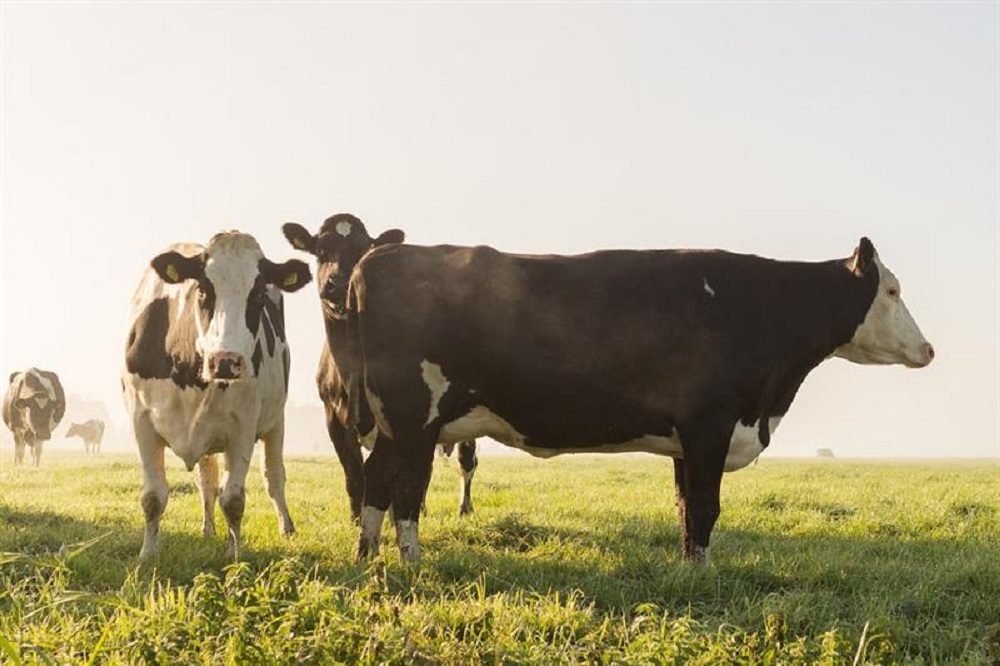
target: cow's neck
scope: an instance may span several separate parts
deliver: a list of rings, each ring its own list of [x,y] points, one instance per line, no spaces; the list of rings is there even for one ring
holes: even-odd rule
[[[875,294],[877,275],[859,279],[847,271],[842,260],[821,263],[791,263],[783,269],[801,272],[801,280],[810,287],[790,294],[773,294],[772,297],[784,299],[784,303],[775,303],[774,307],[786,311],[808,313],[808,316],[791,317],[782,321],[781,345],[768,361],[757,399],[745,400],[739,419],[746,425],[758,424],[761,442],[766,446],[769,442],[768,417],[785,415],[806,376],[825,359],[830,357],[836,348],[850,340],[858,326],[862,323]]]

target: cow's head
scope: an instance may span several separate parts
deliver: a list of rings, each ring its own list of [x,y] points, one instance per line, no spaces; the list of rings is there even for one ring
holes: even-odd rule
[[[66,437],[71,437],[75,435],[80,435],[81,431],[80,429],[83,424],[71,423],[68,427],[66,433]]]
[[[48,440],[61,417],[60,390],[55,384],[53,375],[33,368],[27,371],[14,373],[10,376],[11,410],[19,416],[14,420],[20,424],[18,428],[25,442],[32,443]]]
[[[398,229],[389,229],[373,240],[369,235],[363,223],[353,215],[342,213],[328,218],[322,225],[318,234],[312,235],[301,225],[290,222],[283,225],[282,229],[285,236],[294,248],[313,254],[317,260],[317,282],[324,313],[327,318],[342,319],[346,314],[346,297],[352,271],[361,258],[372,248],[389,243],[402,243],[405,239],[405,233]]]
[[[876,284],[875,293],[863,322],[859,325],[850,341],[834,350],[835,355],[857,363],[868,364],[902,364],[912,368],[924,367],[932,361],[935,354],[932,345],[926,340],[902,299],[899,280],[880,260],[874,246],[867,237],[863,237],[851,258],[845,262],[845,266],[856,279],[869,280]]]
[[[235,231],[217,234],[199,254],[187,256],[175,251],[166,252],[154,258],[150,263],[161,279],[170,284],[191,280],[197,283],[198,304],[195,309],[196,349],[202,359],[201,377],[207,381],[235,381],[246,377],[247,360],[251,357],[269,284],[288,292],[296,291],[310,281],[311,273],[306,263],[294,259],[278,264],[267,259],[254,237]]]

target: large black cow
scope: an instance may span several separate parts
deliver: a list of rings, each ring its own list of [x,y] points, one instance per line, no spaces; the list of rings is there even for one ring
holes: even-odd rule
[[[858,363],[926,366],[935,355],[901,300],[898,280],[880,261],[871,242],[864,237],[852,257],[822,262],[789,262],[719,251],[603,251],[572,257],[504,254],[490,248],[386,246],[364,256],[352,276],[349,305],[352,352],[347,356],[353,404],[363,393],[380,431],[365,468],[366,485],[358,551],[361,558],[378,550],[384,513],[392,503],[402,558],[419,560],[418,523],[421,496],[431,468],[435,444],[485,435],[543,458],[572,451],[651,452],[673,457],[684,557],[707,563],[710,534],[718,516],[721,474],[744,467],[760,454],[807,374],[825,359],[835,355]]]
[[[13,434],[15,443],[15,465],[23,463],[25,446],[31,446],[33,465],[39,466],[44,442],[49,440],[53,432],[65,414],[66,402],[64,390],[56,373],[32,368],[25,371],[12,373],[3,399],[2,412],[3,421]]]
[[[373,442],[374,422],[366,405],[362,405],[361,419],[356,428],[346,428],[348,413],[347,391],[342,372],[335,358],[341,355],[346,343],[346,299],[351,272],[363,255],[375,247],[404,242],[404,231],[391,229],[372,239],[360,218],[341,212],[326,219],[315,236],[299,224],[288,222],[281,229],[293,247],[313,255],[317,262],[317,280],[326,333],[326,339],[319,363],[316,379],[319,395],[324,405],[328,433],[344,470],[346,486],[353,519],[359,519],[364,489],[363,461],[361,448],[363,437]],[[459,514],[471,513],[471,479],[477,464],[475,441],[460,442],[459,459],[463,474],[463,492]]]
[[[262,473],[284,535],[295,531],[284,494],[285,472],[283,463],[284,415],[291,359],[285,333],[282,291],[296,291],[312,279],[307,264],[294,259],[278,264],[267,259],[253,236],[232,231],[215,235],[206,246],[177,243],[151,261],[134,296],[122,378],[124,398],[144,471],[141,504],[147,522],[140,557],[149,559],[159,553],[159,523],[169,497],[163,455],[168,446],[191,470],[198,465],[203,507],[203,534],[214,535],[214,504],[218,500],[228,523],[228,553],[238,557],[245,502],[245,481],[256,441],[263,441]],[[220,495],[217,454],[225,454],[227,475]]]

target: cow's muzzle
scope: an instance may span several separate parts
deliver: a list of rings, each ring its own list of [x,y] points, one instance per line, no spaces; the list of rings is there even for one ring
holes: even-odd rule
[[[232,381],[241,379],[245,372],[246,364],[245,357],[240,354],[232,352],[217,352],[209,357],[208,362],[208,379],[214,381]]]

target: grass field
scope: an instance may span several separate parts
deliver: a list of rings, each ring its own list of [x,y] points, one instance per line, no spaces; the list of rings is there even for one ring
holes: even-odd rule
[[[288,499],[299,534],[283,539],[255,468],[249,483],[243,562],[226,562],[221,511],[218,539],[202,539],[195,476],[171,461],[171,496],[162,525],[162,554],[157,565],[138,566],[142,529],[137,459],[126,454],[95,457],[60,452],[46,456],[39,470],[0,465],[0,620],[0,660],[12,663],[677,663],[887,663],[996,663],[1000,658],[1000,465],[997,461],[956,462],[771,461],[725,476],[722,515],[713,537],[713,565],[702,569],[681,562],[669,460],[639,456],[580,456],[544,461],[516,458],[483,458],[474,488],[475,516],[457,518],[458,463],[438,459],[421,530],[425,558],[419,569],[402,565],[394,546],[384,544],[382,557],[364,567],[353,562],[356,529],[349,522],[341,472],[334,458],[294,458],[288,461]]]

